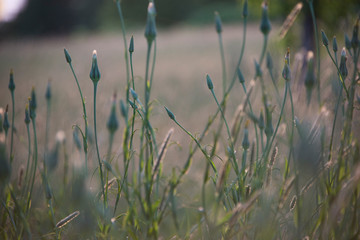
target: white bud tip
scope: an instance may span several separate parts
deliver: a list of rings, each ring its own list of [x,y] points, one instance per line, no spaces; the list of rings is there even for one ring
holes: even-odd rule
[[[341,52],[341,56],[346,56],[346,50],[344,46]]]
[[[314,58],[314,53],[312,51],[308,51],[307,56],[307,61],[309,61]]]
[[[58,131],[56,134],[56,140],[58,143],[62,143],[64,142],[66,138],[65,136],[65,132],[61,130],[62,131]]]

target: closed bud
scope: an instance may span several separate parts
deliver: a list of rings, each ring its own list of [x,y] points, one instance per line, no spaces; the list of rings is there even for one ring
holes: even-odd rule
[[[29,110],[29,106],[30,105],[26,104],[25,113],[25,119],[24,120],[25,124],[29,125],[27,124],[29,124],[31,120],[30,119]]]
[[[47,86],[45,96],[46,100],[48,100],[48,102],[51,98],[51,82],[49,79]]]
[[[358,35],[359,29],[359,24],[360,18],[358,17],[355,24],[353,29],[353,33],[351,41],[351,45],[355,51],[358,48],[359,44],[359,39]]]
[[[352,46],[351,42],[347,34],[345,34],[345,46],[348,51],[350,51],[350,50]]]
[[[220,16],[218,12],[215,12],[215,25],[216,31],[219,35],[222,31],[222,24]]]
[[[213,84],[211,79],[209,75],[206,75],[207,85],[210,90],[214,89],[213,88]]]
[[[269,52],[267,52],[266,61],[266,66],[270,72],[273,68],[273,62],[271,56]]]
[[[128,115],[127,109],[125,105],[124,101],[120,100],[120,108],[121,114],[126,120]]]
[[[284,67],[282,73],[283,78],[287,81],[290,81],[291,79],[290,61],[290,52],[289,47],[285,56],[284,65]]]
[[[138,100],[138,94],[131,88],[130,87],[130,92],[132,96],[135,100]]]
[[[71,57],[68,51],[66,51],[68,50],[64,48],[64,51],[66,62],[70,64],[72,61]]]
[[[95,49],[93,52],[92,60],[92,64],[90,72],[90,79],[94,82],[92,83],[97,84],[100,79],[101,75],[98,67],[97,58],[97,53]]]
[[[263,110],[261,110],[258,123],[259,128],[262,130],[265,128],[264,118],[263,114]]]
[[[265,136],[266,134],[267,138],[269,138],[273,135],[274,131],[272,123],[272,113],[268,107],[269,106],[266,106],[265,113],[266,126],[265,129]]]
[[[148,9],[146,25],[145,30],[145,36],[149,44],[150,43],[156,38],[157,33],[155,20],[156,12],[155,6],[153,2],[149,2]]]
[[[243,6],[243,10],[242,14],[245,19],[248,15],[248,2],[249,1],[245,0]]]
[[[164,107],[167,113],[170,118],[170,119],[175,120],[175,117],[173,113],[166,107]]]
[[[13,92],[15,89],[14,76],[12,68],[10,71],[10,78],[8,87],[11,92]]]
[[[307,70],[305,78],[305,85],[307,89],[311,89],[314,87],[315,83],[314,63],[314,55],[312,51],[309,51],[307,55]]]
[[[249,133],[248,134],[248,129],[249,121],[247,121],[245,125],[244,134],[243,140],[242,142],[242,146],[244,150],[247,150],[249,148],[250,144],[248,135]]]
[[[110,134],[114,134],[118,128],[119,126],[118,120],[116,114],[116,96],[114,93],[114,96],[111,110],[109,118],[107,122],[107,129],[109,130]]]
[[[262,71],[260,66],[256,60],[254,60],[255,69],[256,75],[256,77],[261,77],[262,75]]]
[[[324,31],[322,30],[321,29],[321,34],[323,45],[327,47],[329,45],[329,41]]]
[[[347,60],[346,51],[344,47],[341,52],[340,65],[339,67],[340,73],[342,76],[343,80],[347,77],[348,73],[347,67],[346,66],[346,62]]]
[[[8,118],[8,104],[6,107],[6,112],[5,110],[3,124],[2,126],[5,131],[5,134],[6,136],[10,127],[10,124]]]
[[[267,36],[271,29],[271,26],[268,15],[268,8],[267,1],[264,1],[262,5],[262,12],[260,28],[261,31],[265,36],[266,34]]]
[[[245,81],[244,77],[239,67],[237,70],[237,74],[240,82],[242,85]]]
[[[130,40],[129,51],[131,53],[135,52],[134,51],[134,40],[133,35]]]
[[[332,41],[333,45],[333,51],[336,53],[338,51],[338,47],[337,43],[336,36],[333,37],[333,43]]]
[[[80,150],[81,152],[81,142],[79,136],[79,132],[78,128],[74,128],[73,133],[73,140],[75,145],[79,152]]]
[[[34,120],[36,117],[36,111],[37,105],[35,89],[33,86],[31,93],[31,97],[29,101],[30,113],[30,118]]]

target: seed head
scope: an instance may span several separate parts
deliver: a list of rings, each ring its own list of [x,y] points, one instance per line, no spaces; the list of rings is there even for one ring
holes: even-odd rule
[[[72,61],[71,57],[67,49],[65,48],[64,47],[64,52],[66,61],[69,65]]]
[[[118,128],[119,126],[118,120],[116,114],[116,94],[114,94],[112,106],[109,118],[107,122],[107,127],[110,133],[110,134],[114,134]]]
[[[51,82],[49,79],[47,86],[45,96],[46,100],[49,101],[50,100],[52,95],[51,94]]]
[[[147,39],[148,43],[152,43],[152,42],[156,37],[157,33],[155,20],[156,12],[155,6],[153,2],[149,2],[147,13],[147,18],[145,30],[145,38]]]
[[[206,75],[207,85],[210,90],[214,89],[213,88],[213,84],[211,79],[209,75]]]
[[[70,222],[80,214],[80,212],[78,211],[76,211],[72,213],[63,219],[58,222],[55,227],[59,229],[63,227]]]
[[[336,53],[338,51],[338,47],[337,43],[336,36],[333,37],[333,43],[332,41],[333,45],[333,51]]]
[[[175,120],[175,115],[166,107],[164,107],[167,113],[170,118],[170,119]]]
[[[351,42],[347,34],[345,34],[345,46],[348,51],[350,51],[350,50],[352,46]]]
[[[342,78],[346,78],[348,74],[348,69],[347,71],[346,62],[347,60],[346,51],[344,47],[341,52],[340,65],[339,67],[340,73],[342,76]]]
[[[14,76],[12,68],[10,71],[10,78],[8,87],[11,92],[13,92],[15,89]]]
[[[216,31],[219,35],[222,31],[222,22],[219,14],[217,11],[213,14],[215,14],[215,25]]]
[[[245,82],[244,76],[243,75],[239,67],[237,70],[237,72],[238,78],[241,84]]]
[[[283,78],[287,81],[290,81],[291,79],[290,61],[290,50],[288,47],[287,52],[285,56],[284,67],[282,73]]]
[[[93,52],[92,60],[92,64],[90,72],[90,79],[94,82],[92,83],[97,84],[100,79],[101,75],[98,67],[97,58],[97,53],[95,49]]]
[[[262,14],[260,28],[261,32],[265,35],[269,35],[268,34],[271,30],[271,26],[268,15],[268,6],[267,1],[264,1],[262,5]]]
[[[357,19],[353,29],[353,36],[352,34],[351,44],[354,50],[356,50],[358,48],[359,44],[359,39],[358,35],[359,29],[360,15]]]
[[[244,18],[247,18],[248,14],[248,2],[249,1],[245,0],[243,6],[243,10],[242,14]]]
[[[321,29],[321,35],[323,44],[326,48],[329,44],[329,41],[324,31],[322,30]]]
[[[134,52],[134,40],[133,36],[131,36],[129,48],[129,52],[132,53]]]

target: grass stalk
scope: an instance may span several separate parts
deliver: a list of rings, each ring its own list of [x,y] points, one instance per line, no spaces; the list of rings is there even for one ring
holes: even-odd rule
[[[14,135],[14,127],[15,111],[15,104],[14,91],[11,91],[12,107],[12,118],[11,129],[10,152],[10,164],[11,166],[14,158],[13,149],[13,143],[14,139],[13,141]]]

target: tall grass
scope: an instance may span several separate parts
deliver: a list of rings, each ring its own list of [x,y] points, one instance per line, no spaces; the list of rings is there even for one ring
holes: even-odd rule
[[[163,112],[175,126],[189,137],[189,153],[185,155],[183,168],[164,169],[163,161],[171,161],[172,157],[165,154],[171,146],[171,137],[177,132],[170,128],[160,146],[157,128],[153,127],[152,109],[158,107],[153,103],[152,92],[157,46],[156,11],[154,1],[149,1],[145,32],[146,49],[144,79],[144,94],[140,95],[134,80],[134,73],[143,72],[133,65],[136,38],[131,37],[129,43],[120,1],[116,0],[119,15],[125,51],[126,86],[121,95],[126,97],[118,102],[115,93],[110,106],[110,115],[106,124],[110,139],[105,143],[100,141],[97,129],[105,126],[97,120],[96,97],[110,94],[99,91],[101,61],[94,50],[89,76],[93,83],[93,108],[94,140],[89,127],[85,99],[68,51],[64,49],[65,59],[71,70],[68,82],[73,76],[79,92],[85,126],[73,125],[74,146],[79,150],[83,149],[84,159],[77,168],[69,157],[62,136],[51,152],[48,145],[52,127],[50,113],[57,114],[51,102],[50,84],[46,93],[46,106],[39,105],[33,87],[25,112],[27,156],[14,157],[20,145],[13,145],[15,115],[14,106],[15,78],[11,70],[9,88],[12,100],[11,125],[8,118],[9,108],[0,114],[0,198],[1,202],[0,233],[1,239],[254,239],[358,239],[360,234],[359,220],[360,154],[358,135],[354,132],[358,104],[355,98],[360,75],[358,65],[360,50],[358,18],[354,25],[351,40],[345,36],[345,45],[338,62],[336,37],[333,41],[333,52],[329,51],[329,41],[324,31],[317,32],[317,24],[313,13],[316,48],[316,69],[312,52],[306,52],[305,74],[293,74],[300,68],[292,63],[290,53],[291,46],[283,51],[284,59],[272,59],[273,53],[267,49],[271,28],[268,12],[271,7],[266,0],[256,11],[262,11],[260,27],[263,38],[258,60],[254,61],[254,77],[244,76],[242,61],[245,56],[248,12],[247,0],[242,4],[243,32],[240,54],[231,79],[227,79],[226,54],[221,35],[226,33],[222,25],[219,13],[215,13],[215,29],[218,34],[222,79],[211,78],[204,72],[204,88],[197,91],[210,91],[209,102],[213,98],[215,111],[211,113],[200,134],[192,133],[182,123],[186,116],[180,112],[175,114],[166,105]],[[335,97],[322,89],[328,80],[320,77],[320,62],[334,64],[329,66],[339,86]],[[46,108],[44,153],[40,153],[36,118],[37,108]],[[185,182],[193,161],[204,168],[194,170],[200,176],[198,185],[193,186],[191,195]],[[236,111],[231,108],[232,94],[243,95]],[[313,90],[316,86],[318,112],[311,109]],[[59,156],[64,160],[64,170],[55,172]],[[106,156],[100,152],[99,143],[107,146]],[[275,69],[273,61],[284,63],[282,69]],[[15,168],[22,164],[26,167],[16,175]],[[114,138],[122,138],[120,146],[115,145]],[[293,91],[299,83],[304,84],[301,90]],[[235,92],[235,84],[240,84],[241,92]],[[340,106],[345,109],[343,116],[338,115]],[[324,49],[317,38],[320,33]],[[313,14],[312,1],[308,1],[310,9]],[[306,91],[306,99],[302,99],[302,91]],[[223,89],[216,89],[218,80]],[[320,51],[328,54],[321,59]],[[7,139],[11,127],[10,144]],[[58,176],[63,180],[61,185],[57,180]],[[117,108],[122,115],[119,119]],[[335,98],[335,103],[327,100]],[[63,146],[63,154],[58,153]],[[189,194],[194,199],[186,199]],[[81,146],[79,132],[83,141]],[[38,194],[41,188],[44,194]]]

